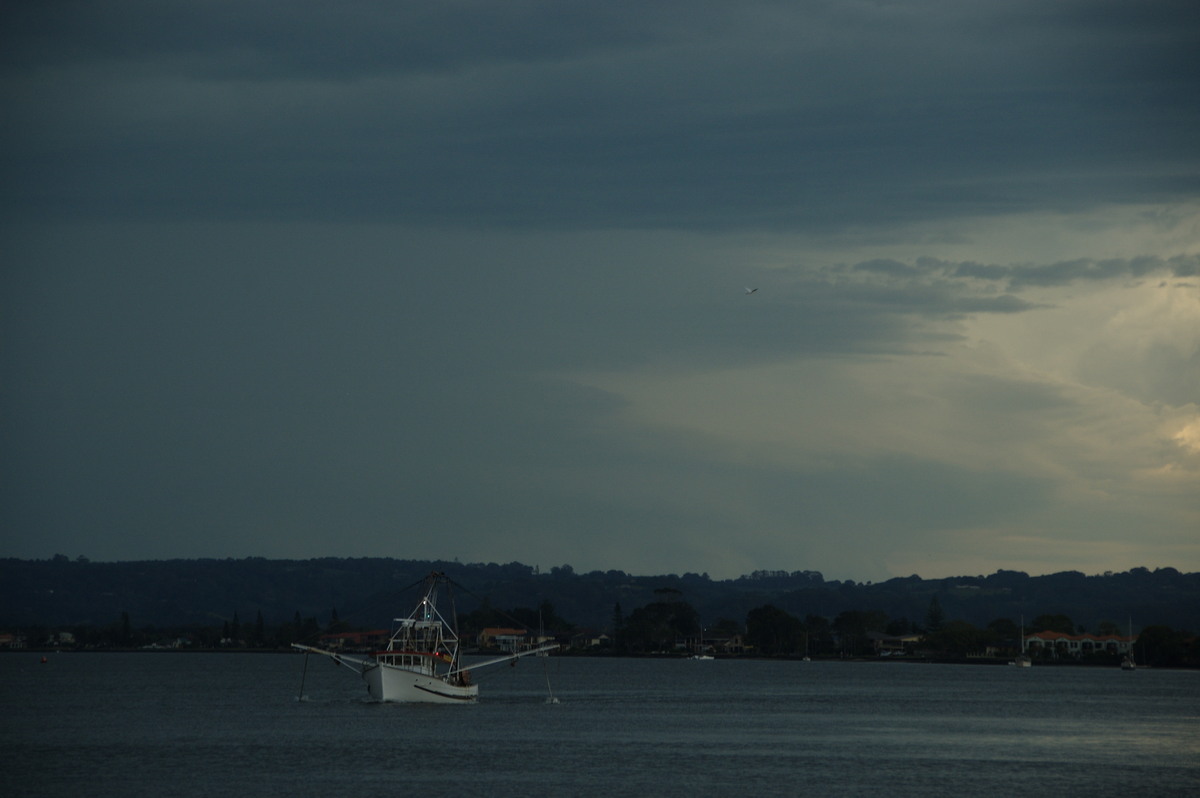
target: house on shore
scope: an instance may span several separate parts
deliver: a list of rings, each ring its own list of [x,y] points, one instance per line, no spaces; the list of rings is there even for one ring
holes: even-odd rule
[[[1115,655],[1129,655],[1137,638],[1114,635],[1105,635],[1101,636],[1089,634],[1070,635],[1050,630],[1025,635],[1025,648],[1032,654],[1041,651],[1051,652],[1052,656],[1067,656],[1075,658],[1087,657],[1093,654],[1104,653]]]

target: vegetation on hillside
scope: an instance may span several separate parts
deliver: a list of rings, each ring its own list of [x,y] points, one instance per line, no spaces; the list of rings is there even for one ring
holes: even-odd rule
[[[488,626],[542,628],[566,640],[601,640],[605,651],[624,654],[673,653],[704,645],[764,656],[869,656],[878,653],[880,637],[915,637],[895,654],[952,657],[1003,655],[1016,645],[1020,619],[1027,630],[1124,635],[1132,619],[1141,630],[1138,652],[1147,664],[1200,664],[1194,632],[1200,624],[1200,574],[1185,574],[1169,568],[1090,576],[1072,572],[1036,577],[1008,570],[985,576],[930,580],[914,576],[874,584],[824,580],[817,571],[758,572],[732,580],[713,580],[702,574],[634,576],[618,571],[579,573],[564,565],[545,570],[522,564],[470,564],[373,558],[288,561],[258,559],[99,563],[60,556],[44,561],[0,560],[0,633],[19,634],[32,645],[92,648],[186,647],[275,649],[337,631],[387,628],[391,619],[411,610],[410,588],[432,570],[445,571],[457,584],[453,601],[465,636]]]

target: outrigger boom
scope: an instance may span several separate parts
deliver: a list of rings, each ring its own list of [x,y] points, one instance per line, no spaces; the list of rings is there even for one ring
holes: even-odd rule
[[[459,667],[446,672],[447,677],[510,661],[532,655],[553,651],[562,647],[558,644],[547,644],[531,649],[474,663],[464,663]],[[298,650],[328,656],[340,665],[345,665],[349,662],[362,666],[360,671],[364,672],[370,667],[376,667],[373,657],[358,657],[338,652],[305,645],[293,643],[291,647]],[[383,655],[392,652],[378,652]],[[435,656],[430,654],[421,656]]]
[[[556,650],[560,648],[560,644],[546,644],[539,647],[504,656],[491,659],[476,663],[465,663],[458,668],[449,672],[451,674],[473,670],[518,659],[526,656],[548,652]]]

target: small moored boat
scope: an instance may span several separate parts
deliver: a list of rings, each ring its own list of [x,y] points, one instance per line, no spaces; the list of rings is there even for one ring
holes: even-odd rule
[[[1024,632],[1023,615],[1021,616],[1020,635],[1021,653],[1012,661],[1008,664],[1019,667],[1028,668],[1032,666],[1032,660],[1026,650],[1026,641]]]
[[[1136,663],[1134,657],[1134,645],[1135,639],[1132,634],[1132,623],[1130,617],[1129,624],[1128,651],[1121,661],[1120,666],[1122,670],[1129,671],[1136,670]]]

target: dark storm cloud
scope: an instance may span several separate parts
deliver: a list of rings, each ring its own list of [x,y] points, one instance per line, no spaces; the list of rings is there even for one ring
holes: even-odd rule
[[[249,533],[257,545],[282,550],[320,530],[346,530],[370,536],[382,526],[474,527],[482,516],[502,517],[528,484],[508,493],[487,487],[511,469],[556,469],[585,433],[577,419],[603,412],[610,398],[581,388],[545,383],[532,370],[555,359],[528,329],[536,305],[516,303],[528,283],[518,277],[491,280],[451,269],[432,269],[423,277],[404,269],[351,262],[330,270],[327,258],[347,261],[355,243],[283,236],[260,242],[205,241],[202,233],[146,230],[139,249],[96,269],[87,252],[108,234],[49,247],[37,256],[59,263],[9,276],[6,294],[23,300],[6,308],[4,369],[6,418],[25,422],[5,425],[5,485],[23,500],[5,504],[5,528],[46,532],[88,529],[117,548],[108,556],[161,555],[240,547]],[[264,246],[276,260],[263,263]]]
[[[929,268],[958,276],[1005,283],[1013,290],[1032,287],[1060,286],[1079,281],[1090,282],[1121,278],[1136,279],[1152,274],[1168,274],[1178,278],[1194,276],[1200,268],[1200,256],[1181,255],[1170,258],[1144,257],[1132,259],[1109,259],[1105,260],[1079,259],[1042,265],[1001,265],[972,263],[944,264],[934,261],[925,261]]]
[[[1056,502],[1097,441],[1129,427],[1163,451],[1190,428],[1189,285],[1200,271],[1185,230],[1191,211],[1123,211],[1145,201],[1185,206],[1197,192],[1194,3],[740,3],[385,2],[264,4],[123,2],[6,3],[0,10],[0,204],[5,268],[0,275],[0,519],[18,556],[49,556],[48,546],[96,557],[382,554],[497,559],[571,558],[612,567],[737,571],[803,555],[836,557],[844,576],[865,548],[885,553],[912,545],[908,532],[985,524],[1021,530],[1025,511],[1070,516]],[[1082,326],[1051,314],[1061,285],[1109,291],[1143,281],[1168,287],[1135,297],[1153,323],[1172,310],[1170,334],[1143,337],[1132,312],[1060,375],[1003,337],[1040,319],[1058,340]],[[1106,234],[1109,207],[1128,229],[1177,236],[1160,246],[982,253],[972,235],[1068,217]],[[1163,419],[1114,419],[1112,391],[1154,402]],[[1106,466],[1130,459],[1119,451],[1094,456]],[[1182,527],[1180,499],[1160,503]]]
[[[980,287],[960,278],[986,275],[987,280],[999,282],[1011,277],[1011,268],[970,263],[952,263],[930,258],[920,258],[910,263],[889,259],[878,259],[817,271],[801,270],[798,279],[802,294],[807,294],[815,283],[828,290],[821,303],[828,303],[836,297],[847,308],[858,307],[863,314],[894,313],[939,317],[979,313],[1018,313],[1043,307],[1040,303],[1020,298],[1009,292],[997,293],[993,286]]]
[[[1148,13],[1107,5],[1095,20],[1092,4],[1009,4],[988,14],[941,1],[905,6],[817,3],[799,10],[778,4],[353,3],[292,5],[287,12],[235,3],[133,4],[16,4],[5,13],[5,92],[14,113],[5,137],[9,208],[34,216],[372,219],[446,224],[811,228],[1029,208],[1088,205],[1098,193],[1130,199],[1167,198],[1195,188],[1177,184],[1181,167],[1195,176],[1197,111],[1185,78],[1198,64],[1185,24],[1195,14],[1183,3]]]
[[[1153,257],[1096,259],[1086,258],[1042,264],[986,264],[975,262],[954,262],[923,256],[908,263],[893,259],[876,259],[828,269],[822,273],[827,280],[845,287],[886,285],[898,289],[908,289],[931,285],[954,286],[960,291],[975,292],[981,290],[971,280],[997,284],[1008,290],[1018,291],[1023,289],[1125,279],[1139,279],[1152,275],[1166,275],[1176,278],[1186,278],[1200,273],[1200,255],[1178,255],[1167,258]],[[854,281],[848,277],[855,274],[864,274],[877,279]]]
[[[528,25],[536,4],[515,2],[505,4],[452,2],[439,4],[356,2],[334,5],[306,0],[289,4],[289,14],[271,6],[230,2],[162,3],[151,0],[131,0],[101,6],[86,2],[37,3],[21,2],[8,3],[5,64],[46,65],[124,63],[135,67],[157,62],[171,71],[192,77],[265,78],[295,74],[346,78],[410,68],[432,69],[482,62],[551,58],[555,55],[585,49],[593,31],[602,40],[618,32],[596,25],[605,14],[593,14],[590,26],[563,27],[563,13],[543,15],[541,27]]]
[[[613,433],[620,397],[553,377],[564,370],[722,367],[801,356],[847,357],[928,344],[928,335],[903,321],[911,306],[881,313],[881,301],[817,281],[743,302],[741,286],[727,284],[727,268],[522,239],[476,245],[357,227],[336,230],[145,227],[128,230],[99,227],[9,251],[25,267],[7,273],[4,338],[14,343],[3,351],[5,484],[21,500],[5,503],[5,526],[33,535],[93,535],[92,556],[123,557],[266,551],[300,555],[331,534],[352,534],[357,553],[383,546],[393,528],[466,531],[484,526],[499,536],[533,528],[611,530],[623,514],[662,519],[697,514],[678,498],[638,496],[608,485],[637,472],[650,485],[664,473],[720,477],[728,466],[695,462],[695,454],[647,446],[654,437]]]

